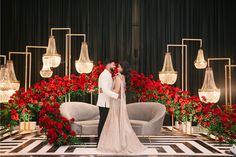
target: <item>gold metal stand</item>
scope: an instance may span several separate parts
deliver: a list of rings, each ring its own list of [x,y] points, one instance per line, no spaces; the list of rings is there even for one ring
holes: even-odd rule
[[[4,64],[6,64],[6,55],[0,55],[0,58],[3,58],[4,60]]]
[[[66,47],[67,53],[69,58],[68,59],[69,61],[68,66],[69,64],[68,68],[69,70],[68,75],[70,80],[71,70],[71,44],[70,40],[71,42],[71,37],[81,37],[81,35],[84,39],[84,42],[86,42],[86,34],[66,34]]]
[[[187,45],[175,44],[167,44],[167,52],[169,52],[169,47],[180,47],[185,48],[185,57],[184,57],[184,53],[182,50],[181,54],[182,58],[181,61],[182,59],[181,63],[182,62],[181,68],[182,66],[182,77],[181,75],[182,83],[182,90],[188,90],[188,84],[187,69],[188,71],[187,62]],[[184,67],[184,59],[185,58],[185,70]],[[185,75],[185,79],[184,77]]]
[[[200,42],[200,48],[202,48],[202,39],[188,38],[182,38],[182,45],[184,45],[185,41],[191,41]]]
[[[25,91],[27,91],[27,88],[31,87],[30,86],[31,74],[32,60],[32,53],[30,52],[11,52],[10,50],[9,55],[9,60],[11,60],[11,55],[29,55],[29,75],[28,75],[28,71],[27,71],[28,66],[27,62],[28,63],[26,60],[25,65],[26,68],[27,67],[26,69],[25,67],[25,73],[25,78],[27,78],[27,76],[28,76],[29,82],[27,82],[27,79],[25,79]],[[27,87],[27,83],[28,83],[28,87]]]
[[[188,71],[187,66],[187,45],[175,44],[167,44],[167,52],[169,52],[169,47],[180,47],[185,48],[185,70],[184,69],[184,53],[182,50],[181,53],[182,58],[181,60],[182,64],[181,68],[182,66],[182,78],[181,76],[182,84],[182,90],[187,90],[187,78],[188,80],[187,75],[187,69]],[[173,111],[172,118],[172,132],[174,128],[174,113]],[[185,82],[184,79],[184,73],[185,75]],[[185,71],[185,73],[183,72]]]
[[[65,76],[69,74],[68,71],[69,71],[68,66],[69,66],[68,63],[68,52],[72,51],[70,50],[68,51],[67,43],[66,42],[65,49],[65,54],[66,52],[65,57]],[[65,31],[69,34],[71,34],[71,28],[51,28],[51,37],[53,35],[53,31]],[[69,44],[69,46],[71,42],[70,38],[68,42]],[[69,48],[71,48],[70,46]],[[66,38],[65,39],[66,41]]]
[[[27,55],[29,52],[27,51],[31,48],[32,50],[33,48],[36,49],[47,49],[47,46],[33,46],[29,45],[31,46],[27,45],[26,48],[26,64],[28,63],[28,57],[27,59],[28,55]],[[29,75],[29,88],[31,85],[31,73]],[[28,68],[28,67],[26,66],[25,68],[27,72]],[[26,82],[27,80],[27,75],[25,78]],[[31,71],[31,69],[29,70]]]
[[[226,112],[228,108],[228,88],[227,84],[228,86],[227,77],[227,70],[225,67],[225,100]],[[228,66],[231,67],[231,58],[208,58],[208,67],[210,67],[210,61],[224,61],[224,60],[228,61]],[[229,78],[228,76],[229,84],[229,96],[231,100],[232,98],[232,94],[231,83],[232,85],[231,80],[231,68],[229,68]]]
[[[231,68],[235,68],[236,66],[236,65],[225,65],[225,70],[226,72],[228,67],[229,69],[229,73],[230,71],[228,78],[229,76],[230,81],[231,79],[231,71],[232,73]],[[229,89],[230,87],[230,92],[229,105],[230,109],[232,109],[232,90],[231,92],[232,87],[230,86],[232,85],[230,82]],[[228,86],[227,84],[226,87]],[[228,99],[227,98],[227,100],[228,100]]]
[[[70,80],[71,70],[71,37],[81,37],[81,36],[84,38],[84,42],[86,42],[86,34],[66,34],[66,51],[67,49],[66,54],[68,54],[68,74],[67,74],[69,77]],[[70,102],[70,94],[68,99],[69,99]]]

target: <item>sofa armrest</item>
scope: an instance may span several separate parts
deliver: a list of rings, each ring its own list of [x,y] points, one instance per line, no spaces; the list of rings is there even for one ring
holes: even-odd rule
[[[160,107],[160,111],[158,111],[154,117],[143,126],[142,130],[142,134],[145,135],[159,135],[160,132],[163,125],[165,115],[166,111],[166,109],[164,105],[162,106],[164,107]]]

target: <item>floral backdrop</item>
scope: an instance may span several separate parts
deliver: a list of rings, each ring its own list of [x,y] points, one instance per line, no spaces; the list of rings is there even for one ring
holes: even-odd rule
[[[74,144],[79,142],[74,131],[72,130],[70,125],[74,119],[66,119],[65,117],[61,116],[59,108],[61,103],[70,95],[71,97],[85,95],[90,93],[97,94],[98,86],[98,77],[105,67],[102,63],[98,63],[90,74],[80,74],[79,76],[71,75],[69,79],[68,75],[64,77],[55,76],[47,81],[42,80],[34,85],[25,92],[23,88],[16,92],[11,98],[8,103],[2,104],[0,114],[1,124],[7,128],[12,128],[18,125],[20,121],[24,121],[37,120],[42,132],[46,134],[48,142],[55,145]],[[168,114],[173,114],[178,122],[192,121],[208,129],[209,133],[215,135],[219,140],[223,140],[230,143],[236,143],[236,104],[232,105],[232,108],[226,111],[224,105],[213,104],[211,103],[206,104],[201,102],[197,96],[191,96],[188,91],[183,91],[179,88],[163,84],[159,80],[155,80],[152,75],[148,76],[148,77],[133,70],[131,73],[131,81],[127,89],[128,92],[132,93],[133,97],[138,101],[146,102],[147,101],[159,102],[165,105]]]

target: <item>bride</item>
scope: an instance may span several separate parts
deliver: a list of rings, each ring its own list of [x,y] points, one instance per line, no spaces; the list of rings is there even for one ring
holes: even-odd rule
[[[128,62],[124,61],[125,62],[121,62],[118,66],[118,73],[115,77],[113,84],[113,91],[119,94],[120,94],[121,99],[117,99],[111,98],[110,109],[104,126],[101,134],[97,149],[98,151],[108,153],[139,153],[144,151],[145,147],[139,140],[131,126],[127,112],[126,105],[125,84],[125,80],[129,81],[128,78],[129,74],[128,70],[129,66]]]

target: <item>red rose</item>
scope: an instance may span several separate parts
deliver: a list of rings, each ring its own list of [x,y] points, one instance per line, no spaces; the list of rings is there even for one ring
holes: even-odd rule
[[[197,113],[202,111],[202,106],[203,105],[199,104],[196,110]]]
[[[185,110],[181,110],[181,113],[184,114],[187,112]]]
[[[63,134],[63,138],[66,140],[68,137],[66,134]]]
[[[19,115],[16,110],[12,109],[14,110],[11,110],[11,119],[17,121],[19,120]]]
[[[76,136],[76,135],[75,131],[71,131],[70,134],[72,136]]]
[[[71,118],[70,121],[73,122],[76,120],[73,118]]]

